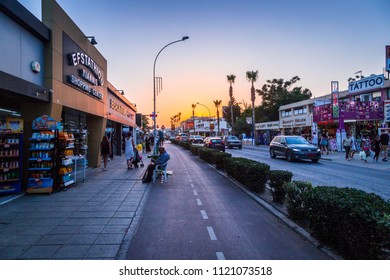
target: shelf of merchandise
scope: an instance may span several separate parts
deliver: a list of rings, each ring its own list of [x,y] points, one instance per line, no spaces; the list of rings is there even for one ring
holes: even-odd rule
[[[74,153],[75,145],[74,143],[75,139],[72,134],[69,134],[65,132],[59,132],[57,143],[57,147],[56,164],[57,168],[56,172],[57,176],[56,185],[58,190],[65,190],[76,183],[75,176],[75,162],[72,158],[74,157]]]
[[[21,191],[22,160],[23,134],[19,133],[12,133],[8,131],[0,131],[0,194],[6,194],[17,193]]]
[[[29,139],[31,143],[31,147],[29,149],[29,166],[28,171],[29,175],[27,187],[27,194],[36,193],[49,193],[49,194],[53,192],[53,171],[55,167],[55,138],[56,138],[54,130],[45,130],[33,130],[33,136]]]

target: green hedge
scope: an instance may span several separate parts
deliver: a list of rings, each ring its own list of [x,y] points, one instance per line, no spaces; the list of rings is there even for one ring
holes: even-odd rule
[[[244,185],[252,191],[256,193],[263,193],[265,190],[266,184],[268,180],[270,170],[270,166],[266,164],[244,158],[225,158],[225,169],[228,175],[232,177],[236,180]]]
[[[291,182],[284,183],[283,187],[287,195],[287,199],[286,206],[289,216],[294,220],[300,221],[307,219],[307,212],[305,206],[305,196],[314,188],[310,182],[300,181],[293,181]]]
[[[286,193],[282,185],[286,182],[290,182],[294,174],[290,172],[285,170],[271,170],[269,176],[269,184],[271,192],[273,199],[274,202],[278,203],[282,203],[285,201]]]
[[[202,146],[191,145],[190,150],[191,151],[193,155],[197,155],[198,157],[198,149]]]
[[[331,246],[346,258],[351,259],[390,259],[390,201],[385,202],[379,195],[369,194],[360,190],[349,188],[341,188],[325,186],[316,187],[305,196],[305,209],[307,213],[310,226],[315,236],[324,244]]]

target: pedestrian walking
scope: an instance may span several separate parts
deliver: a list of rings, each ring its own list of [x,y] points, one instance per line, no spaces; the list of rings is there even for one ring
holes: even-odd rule
[[[351,146],[350,153],[349,157],[351,161],[353,159],[355,154],[357,150],[357,143],[353,135],[352,134],[350,138],[352,143]]]
[[[108,158],[110,154],[111,146],[107,136],[105,135],[102,140],[100,146],[101,144],[101,153],[103,160],[103,170],[106,171],[107,169],[108,162]]]
[[[347,134],[347,139],[346,137],[343,141],[343,146],[345,150],[345,156],[347,161],[349,161],[350,160],[349,155],[350,155],[350,151],[352,144],[352,142],[350,134]]]
[[[386,163],[388,155],[389,135],[388,132],[386,130],[382,130],[382,132],[380,136],[381,146],[381,152],[385,153],[384,154],[383,162],[384,160]]]
[[[371,151],[370,153],[371,147],[371,143],[369,137],[368,139],[368,135],[363,135],[362,140],[361,138],[361,143],[362,151],[364,154],[365,155],[364,160],[367,164],[367,157],[370,157]]]
[[[373,160],[378,162],[379,157],[381,150],[381,141],[379,135],[377,135],[374,139],[373,144],[374,142],[374,150],[375,154]]]
[[[125,138],[125,155],[127,164],[127,168],[128,170],[133,168],[132,166],[134,158],[134,147],[135,147],[133,138],[131,132],[129,132]]]
[[[323,133],[321,137],[320,145],[321,153],[322,154],[326,151],[327,154],[329,154],[328,147],[328,139],[329,141],[328,133]]]

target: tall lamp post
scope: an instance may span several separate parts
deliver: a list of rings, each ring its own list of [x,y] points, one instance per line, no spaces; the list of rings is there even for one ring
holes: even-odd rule
[[[201,104],[198,102],[196,104],[203,106],[207,109],[209,114],[209,118],[211,118],[211,116],[209,108],[205,105]]]
[[[155,68],[157,59],[162,51],[169,46],[173,44],[187,40],[189,37],[187,36],[183,36],[182,39],[171,42],[164,46],[158,53],[155,58],[153,66],[153,102],[154,104],[152,116],[153,118],[153,126],[154,132],[153,130],[154,138],[154,147],[153,154],[157,154],[157,138],[156,119],[157,115],[156,114],[156,85]]]

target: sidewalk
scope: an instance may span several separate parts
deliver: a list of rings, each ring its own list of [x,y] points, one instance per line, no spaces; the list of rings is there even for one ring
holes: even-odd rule
[[[66,191],[57,192],[50,195],[23,195],[9,203],[0,204],[0,259],[46,259],[121,259],[124,255],[133,233],[151,184],[142,184],[141,178],[149,161],[144,155],[145,167],[131,170],[127,170],[124,157],[116,157],[109,164],[108,171],[103,171],[103,168],[91,168],[87,172],[86,182],[81,182]]]
[[[388,162],[383,162],[381,156],[378,161],[379,162],[373,161],[373,157],[371,157],[367,158],[367,163],[361,160],[360,160],[358,152],[355,154],[353,159],[349,161],[348,162],[345,158],[345,153],[343,152],[333,152],[333,153],[321,155],[321,160],[324,161],[325,160],[347,165],[358,166],[367,168],[371,169],[382,170],[389,170],[390,172],[390,157]],[[250,149],[255,150],[268,151],[269,150],[269,146],[261,145],[257,146],[247,145],[243,145],[243,149]]]

